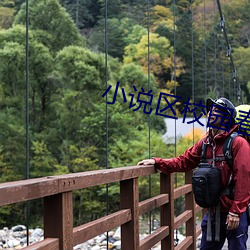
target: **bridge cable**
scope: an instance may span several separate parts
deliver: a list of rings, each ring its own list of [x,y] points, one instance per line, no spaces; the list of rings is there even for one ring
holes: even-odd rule
[[[204,80],[205,96],[205,100],[207,97],[207,50],[206,33],[206,0],[204,0]]]
[[[216,25],[217,27],[216,22],[216,18],[215,7],[216,5],[215,0],[213,2],[214,12],[213,10],[214,18],[214,24],[213,28],[214,38],[214,92],[216,96],[216,98],[218,97],[217,84],[217,38]]]
[[[224,71],[225,69],[224,64],[225,60],[224,59],[222,56],[224,50],[225,44],[224,39],[222,39],[220,34],[218,32],[217,35],[217,39],[218,57],[218,62],[219,62],[217,66],[218,70],[218,86],[222,86],[222,91],[218,90],[219,95],[225,97],[225,80]],[[221,28],[221,21],[219,25]],[[219,26],[215,27],[218,28],[218,27]]]
[[[78,29],[79,27],[79,0],[76,0],[76,25]]]
[[[26,60],[26,86],[26,122],[25,120],[26,126],[26,170],[25,179],[29,179],[29,0],[26,0],[26,44],[25,48]],[[26,233],[27,245],[29,245],[29,215],[30,207],[30,203],[29,201],[25,203],[25,205],[26,227],[27,232]]]
[[[176,4],[175,0],[173,0],[173,23],[174,27],[173,38],[173,44],[174,48],[173,61],[174,66],[173,73],[173,78],[172,78],[174,82],[174,93],[175,97],[177,93],[176,82],[176,15]],[[174,153],[176,158],[177,152],[177,139],[176,141],[177,135],[177,129],[176,118],[175,121],[175,144]],[[175,174],[175,185],[177,182],[177,177]],[[175,110],[176,108],[176,103],[175,105]]]
[[[191,74],[192,84],[192,101],[194,104],[195,100],[195,93],[194,82],[195,84],[194,77],[194,22],[193,24],[194,19],[193,2],[193,0],[191,0],[191,27],[192,33],[191,31],[192,47],[192,70]],[[194,123],[194,121],[192,125],[193,127],[193,145],[195,141],[195,140]]]
[[[148,42],[148,91],[150,91],[150,10],[150,0],[147,0],[147,13],[148,11],[147,18],[147,24],[148,38],[147,36]],[[151,124],[150,121],[150,114],[148,114],[148,158],[152,157],[151,156],[151,150],[150,143],[151,145],[150,134],[151,136],[150,129]],[[149,215],[149,232],[151,235],[152,221],[152,213],[150,210]],[[151,175],[148,176],[149,193],[149,197],[151,197],[152,192],[151,191]],[[148,97],[148,100],[150,100],[150,97]]]
[[[231,99],[231,77],[229,73],[228,77],[229,93],[229,99]],[[230,73],[231,68],[230,64],[229,67],[229,71]]]
[[[176,97],[177,93],[176,76],[176,2],[177,1],[173,0],[173,24],[174,26],[173,39],[174,53],[173,58],[174,68],[173,72],[174,90],[174,94]],[[177,127],[176,118],[175,120],[175,141],[174,152],[176,158],[177,152]],[[175,233],[176,233],[175,237],[177,237],[174,239],[176,243],[175,245],[178,245],[179,240],[178,237],[178,232],[176,228]],[[175,187],[177,187],[178,177],[176,172],[175,175]],[[176,103],[175,105],[175,110],[176,108]]]
[[[232,71],[232,76],[235,88],[234,89],[234,94],[236,90],[236,92],[239,105],[240,104],[242,104],[242,99],[241,86],[239,80],[237,80],[237,73],[234,62],[232,52],[231,46],[228,39],[226,27],[225,23],[225,19],[223,15],[221,6],[220,1],[221,0],[216,0],[219,12],[220,18],[220,27],[222,32],[223,32],[227,47],[227,57],[229,58],[230,62],[230,68]],[[236,87],[236,83],[237,85],[237,90]]]
[[[224,51],[225,44],[224,43],[224,38],[223,40],[219,39],[218,41],[219,45],[218,44],[219,50],[219,54],[221,63],[220,64],[220,69],[222,85],[222,96],[225,96],[225,77],[224,72],[225,74],[224,70],[225,70],[224,64],[224,60],[222,56],[221,56],[223,51]]]
[[[105,69],[105,76],[106,90],[108,87],[108,77],[109,79],[108,70],[108,25],[107,21],[108,17],[108,0],[105,0],[105,24],[104,22],[105,28]],[[108,121],[108,95],[106,95],[106,168],[107,170],[109,166],[108,157],[108,148],[109,144],[108,139],[109,134],[108,131],[109,124],[108,123],[109,119]],[[109,187],[107,183],[106,185],[106,215],[108,215],[109,207]],[[106,246],[108,250],[109,241],[108,240],[108,231],[107,233],[107,244]]]

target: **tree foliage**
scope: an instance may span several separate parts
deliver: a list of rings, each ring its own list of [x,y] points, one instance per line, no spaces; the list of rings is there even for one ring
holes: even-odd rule
[[[82,45],[84,40],[80,35],[78,30],[70,16],[60,4],[58,0],[42,0],[38,2],[34,0],[30,0],[29,3],[29,21],[30,19],[29,28],[32,30],[36,31],[37,36],[42,43],[54,51],[58,51],[66,46],[73,45]],[[19,24],[26,25],[26,7],[24,3],[15,18],[14,24]]]

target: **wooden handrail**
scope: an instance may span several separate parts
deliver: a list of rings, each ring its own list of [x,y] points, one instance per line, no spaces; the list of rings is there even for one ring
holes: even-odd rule
[[[182,186],[174,189],[174,183],[173,174],[167,175],[160,173],[160,194],[143,201],[139,202],[139,187],[138,178],[142,176],[147,176],[157,173],[155,166],[130,166],[125,167],[69,174],[24,180],[0,184],[0,206],[41,198],[44,198],[44,240],[27,247],[23,249],[52,250],[72,250],[74,246],[90,239],[100,234],[121,226],[121,239],[122,249],[137,250],[146,250],[154,246],[157,242],[161,241],[161,250],[184,249],[196,249],[196,238],[201,232],[200,226],[196,226],[196,213],[200,212],[201,208],[195,204],[192,192],[191,179],[191,173],[186,173],[185,178],[186,183]],[[111,183],[113,182],[120,182],[120,210],[98,219],[73,228],[73,212],[72,191]],[[139,216],[150,211],[160,206],[161,220],[161,226],[157,230],[140,241],[139,236]],[[174,219],[174,200],[181,196],[185,196],[185,205],[186,211]],[[174,230],[184,224],[186,224],[186,238],[176,247],[174,247]]]
[[[47,238],[40,242],[38,242],[29,246],[24,249],[26,250],[55,250],[59,249],[59,239]]]
[[[94,221],[85,224],[74,228],[73,230],[74,240],[74,245],[76,245],[86,241],[95,237],[95,236],[111,230],[132,220],[131,213],[130,209],[124,209],[119,211],[103,217]]]
[[[147,176],[156,173],[156,169],[152,166],[134,166],[130,167],[124,167],[112,169],[83,172],[78,173],[61,175],[57,176],[51,176],[40,178],[36,178],[27,180],[23,180],[5,183],[0,183],[0,206],[21,202],[53,195],[56,194],[100,185],[114,182],[118,182],[124,180],[136,178],[142,176]]]

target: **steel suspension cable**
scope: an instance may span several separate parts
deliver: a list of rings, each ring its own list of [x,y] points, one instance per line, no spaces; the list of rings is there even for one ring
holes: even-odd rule
[[[79,29],[79,0],[76,0],[76,25]]]
[[[194,90],[195,92],[194,85],[194,31],[193,22],[194,18],[193,7],[193,0],[191,0],[191,27],[192,33],[191,31],[192,47],[192,71],[191,75],[192,83],[192,100],[194,104],[195,101],[195,94]],[[195,140],[194,135],[195,137],[194,130],[194,123],[192,124],[193,128],[193,145]]]
[[[234,91],[235,93],[236,83],[237,85],[237,89],[236,91],[238,102],[240,105],[242,101],[241,92],[241,88],[239,80],[237,82],[237,74],[234,62],[232,53],[231,46],[229,42],[227,32],[225,23],[225,19],[223,15],[221,5],[220,0],[216,0],[220,16],[220,21],[221,31],[223,32],[227,47],[227,55],[230,61],[230,67],[232,71],[232,73],[235,89],[234,87]]]
[[[230,75],[228,75],[229,79],[228,78],[229,92],[229,98],[231,101],[231,79]],[[231,68],[230,64],[229,67],[229,73],[231,69]]]
[[[173,0],[173,22],[174,26],[173,39],[174,52],[173,57],[173,62],[174,66],[173,73],[174,89],[174,93],[176,97],[177,93],[176,78],[176,2],[177,1]],[[177,131],[176,118],[175,120],[175,157],[177,153]],[[176,110],[176,106],[175,104],[175,108]]]
[[[224,67],[224,62],[223,58],[221,58],[221,55],[224,49],[224,42],[219,39],[218,42],[218,44],[220,40],[219,52],[220,50],[219,54],[221,59],[220,62],[221,61],[220,65],[222,66],[220,68],[222,80],[222,96],[226,95],[225,94],[225,81],[224,77],[225,79],[224,72],[225,68]]]
[[[215,0],[213,1],[214,9],[214,88],[216,96],[217,94],[217,61],[216,63],[217,57],[217,38],[216,25],[216,21],[215,6],[216,5]]]
[[[26,127],[26,170],[25,179],[29,179],[29,0],[26,0],[26,44],[25,48],[26,64],[26,105],[25,103],[26,109],[26,121],[25,119]],[[29,245],[29,218],[30,202],[26,202],[25,210],[26,218],[26,226],[27,234],[26,232],[27,245]]]
[[[204,0],[204,82],[205,94],[205,98],[207,98],[207,51],[206,36],[206,0]]]
[[[148,38],[147,36],[148,42],[148,78],[148,91],[150,91],[150,10],[150,0],[147,0],[147,13],[148,11],[147,20],[147,26]],[[151,156],[151,149],[150,145],[151,143],[150,137],[151,133],[150,132],[150,114],[148,114],[148,158],[152,157]],[[152,213],[150,210],[149,215],[149,233],[151,233],[152,221]],[[152,194],[151,189],[151,175],[148,176],[149,190],[149,196],[150,198]],[[148,101],[149,99],[151,97],[148,97]]]
[[[173,37],[174,35],[173,41],[174,51],[173,60],[174,66],[173,75],[174,87],[174,91],[175,97],[177,94],[176,77],[176,2],[177,1],[173,0],[173,20],[174,28]],[[177,129],[176,118],[175,120],[175,143],[174,152],[176,158],[177,152]],[[178,181],[177,177],[177,173],[175,173],[175,187],[177,187],[177,183]],[[176,243],[177,245],[179,241],[178,237],[177,228],[176,230]],[[176,108],[176,103],[175,105],[175,110]]]
[[[105,51],[105,76],[106,90],[108,87],[108,81],[109,77],[108,72],[108,22],[107,24],[108,16],[108,0],[105,0],[105,24],[104,22],[105,28]],[[108,130],[109,125],[108,122],[109,122],[108,117],[108,95],[106,95],[106,168],[107,170],[109,166],[108,157],[108,149],[109,145],[108,138],[109,135]],[[108,215],[109,209],[109,187],[107,183],[106,185],[106,215]],[[107,234],[107,244],[106,246],[108,250],[108,242],[109,244],[108,237],[108,231]]]

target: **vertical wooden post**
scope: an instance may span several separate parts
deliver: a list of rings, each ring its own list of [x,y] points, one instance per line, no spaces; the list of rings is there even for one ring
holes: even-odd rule
[[[194,192],[192,192],[185,195],[185,210],[192,210],[192,216],[186,223],[186,236],[191,236],[193,237],[193,241],[192,245],[187,249],[190,250],[196,250],[196,214],[195,207],[196,207],[194,198],[193,193]],[[186,172],[185,175],[185,183],[187,184],[191,184],[192,172]]]
[[[57,195],[49,196],[44,198],[44,238],[59,238],[59,242],[60,250],[73,250],[73,222],[72,199],[72,192],[64,192],[66,193],[55,194]]]
[[[166,175],[162,173],[160,175],[160,193],[163,194],[169,194],[169,203],[165,204],[162,206],[160,211],[161,215],[161,226],[168,226],[169,228],[169,234],[166,238],[161,241],[161,249],[164,250],[173,250],[174,248],[174,181],[173,174]]]
[[[128,222],[121,226],[121,249],[138,250],[139,250],[139,197],[138,178],[134,178],[134,179],[125,180],[120,182],[120,203],[121,209],[131,209],[132,219],[132,220]]]

